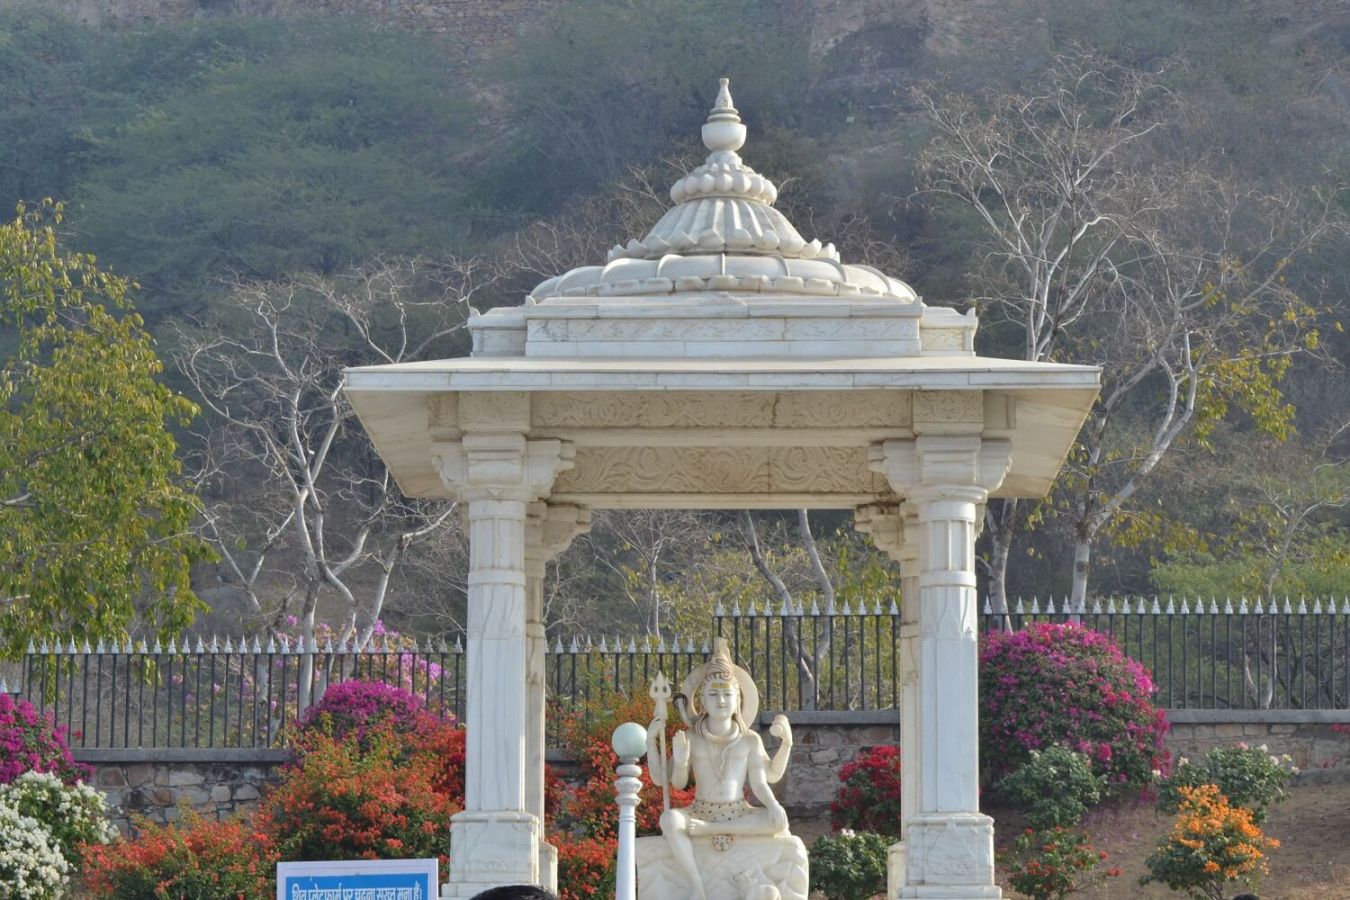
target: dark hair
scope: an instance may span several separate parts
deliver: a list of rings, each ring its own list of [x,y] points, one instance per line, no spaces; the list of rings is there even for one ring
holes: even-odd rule
[[[474,896],[471,900],[558,900],[557,895],[547,889],[534,885],[506,885],[488,889]]]
[[[1261,900],[1257,895],[1249,893],[1243,893],[1245,894],[1238,895],[1233,898],[1233,900]]]

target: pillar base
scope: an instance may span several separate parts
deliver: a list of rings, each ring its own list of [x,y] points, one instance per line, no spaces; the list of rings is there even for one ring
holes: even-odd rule
[[[923,813],[912,817],[906,822],[907,838],[898,861],[903,871],[903,881],[897,896],[901,900],[999,900],[1002,896],[1001,890],[995,883],[993,829],[993,821],[982,813]]]
[[[558,890],[558,849],[553,845],[542,840],[539,844],[539,854],[538,859],[540,882],[541,886],[556,894]]]
[[[540,841],[539,822],[535,816],[521,811],[478,811],[463,811],[452,817],[449,882],[443,887],[441,898],[470,898],[491,887],[519,884],[540,884]]]

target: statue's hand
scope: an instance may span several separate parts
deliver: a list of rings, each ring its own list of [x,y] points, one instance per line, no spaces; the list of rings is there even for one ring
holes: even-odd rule
[[[792,731],[789,721],[785,715],[780,714],[775,716],[769,730],[772,735],[780,739],[785,744],[790,746],[793,742]]]
[[[683,768],[688,764],[690,757],[690,747],[687,736],[684,731],[677,731],[674,735],[672,741],[672,759],[676,766]]]
[[[651,722],[646,733],[653,738],[657,735],[664,733],[666,726],[666,719],[663,717],[656,717]]]
[[[786,812],[783,806],[779,803],[775,803],[767,809],[771,823],[777,831],[786,831],[788,826],[788,820]]]

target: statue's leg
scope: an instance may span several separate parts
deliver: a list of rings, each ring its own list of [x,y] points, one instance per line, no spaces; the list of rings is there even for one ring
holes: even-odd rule
[[[667,842],[677,863],[693,887],[698,900],[706,900],[706,893],[693,855],[692,844],[688,836],[689,816],[684,810],[670,809],[663,813],[660,820],[661,831]]]

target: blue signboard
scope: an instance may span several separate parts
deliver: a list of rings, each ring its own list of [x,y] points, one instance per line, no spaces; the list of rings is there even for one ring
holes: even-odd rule
[[[277,864],[277,900],[437,900],[439,895],[438,860],[434,859],[325,862],[290,862]]]

